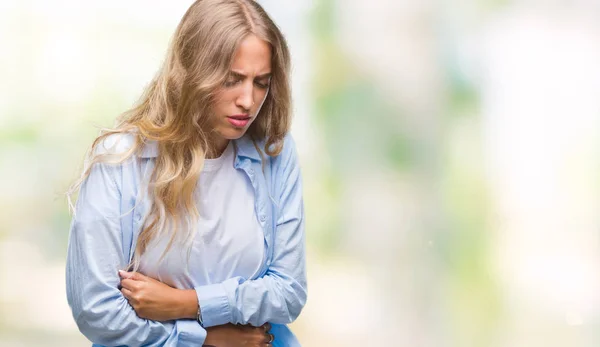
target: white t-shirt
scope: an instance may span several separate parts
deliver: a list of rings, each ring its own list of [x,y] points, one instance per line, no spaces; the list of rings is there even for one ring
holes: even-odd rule
[[[189,255],[189,267],[188,263],[188,249],[179,244],[175,243],[160,263],[158,262],[168,242],[168,237],[155,239],[141,257],[140,272],[177,288],[184,289],[222,282],[227,279],[238,276],[248,279],[258,272],[265,256],[264,234],[256,216],[254,191],[250,181],[243,171],[235,169],[233,165],[235,156],[231,140],[224,153],[218,158],[205,160],[204,168],[200,176],[196,192],[196,199],[200,216],[198,227]]]

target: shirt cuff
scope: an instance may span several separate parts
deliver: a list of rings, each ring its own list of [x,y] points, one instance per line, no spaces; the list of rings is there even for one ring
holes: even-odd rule
[[[206,338],[207,334],[206,330],[198,324],[198,322],[194,320],[185,319],[183,320],[176,320],[176,327],[178,335],[178,339],[177,346],[184,347],[190,347],[199,346],[203,345]]]
[[[197,296],[204,327],[210,327],[230,323],[234,323],[233,321],[232,310],[227,293],[227,288],[234,290],[239,284],[240,278],[232,278],[221,283],[209,285],[201,286],[195,288]]]

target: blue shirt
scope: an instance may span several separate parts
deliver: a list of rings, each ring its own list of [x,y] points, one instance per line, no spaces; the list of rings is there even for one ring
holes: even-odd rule
[[[81,332],[97,346],[201,346],[206,337],[206,331],[197,321],[185,319],[166,322],[159,322],[139,318],[118,288],[120,281],[117,270],[125,268],[131,259],[137,237],[150,206],[150,201],[144,192],[158,153],[156,142],[148,142],[138,154],[117,165],[102,163],[95,164],[80,190],[70,232],[66,266],[67,298],[75,320]],[[288,135],[285,139],[282,153],[276,157],[265,156],[264,163],[250,138],[246,136],[234,141],[236,152],[234,167],[247,175],[254,189],[256,214],[264,232],[266,256],[257,277],[248,279],[235,277],[216,284],[195,287],[202,314],[204,328],[229,323],[259,326],[267,322],[272,324],[271,333],[276,337],[273,346],[300,346],[293,333],[285,326],[297,318],[306,302],[307,292],[305,255],[304,215],[301,175],[294,140]],[[131,147],[133,136],[113,135],[100,145],[97,153],[121,153]]]

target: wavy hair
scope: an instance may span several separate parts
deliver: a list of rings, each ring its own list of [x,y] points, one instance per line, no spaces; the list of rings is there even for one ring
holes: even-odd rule
[[[164,63],[135,106],[120,116],[114,128],[103,130],[92,144],[81,178],[69,188],[68,196],[77,191],[95,163],[103,162],[117,164],[140,152],[147,140],[157,141],[158,154],[148,187],[152,203],[143,227],[139,234],[131,267],[137,270],[140,258],[152,240],[164,232],[170,233],[170,240],[162,257],[168,252],[177,236],[181,233],[188,241],[194,234],[199,214],[195,200],[194,192],[207,154],[213,153],[214,149],[210,141],[209,117],[216,92],[226,81],[238,44],[251,33],[270,44],[272,53],[270,87],[262,108],[247,132],[261,155],[276,156],[281,152],[284,138],[289,130],[291,119],[291,94],[289,81],[290,57],[285,38],[269,16],[257,2],[249,0],[197,0],[190,7],[181,20],[173,36]],[[97,147],[114,134],[132,134],[135,140],[132,147],[118,155],[95,155]],[[265,144],[262,151],[257,142]]]

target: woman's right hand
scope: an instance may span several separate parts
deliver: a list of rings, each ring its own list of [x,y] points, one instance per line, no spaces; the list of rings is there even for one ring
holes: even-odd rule
[[[267,323],[259,327],[255,327],[248,325],[238,325],[228,324],[206,328],[207,336],[203,346],[208,347],[271,347],[274,339],[273,335],[268,333],[271,327],[269,323]]]

